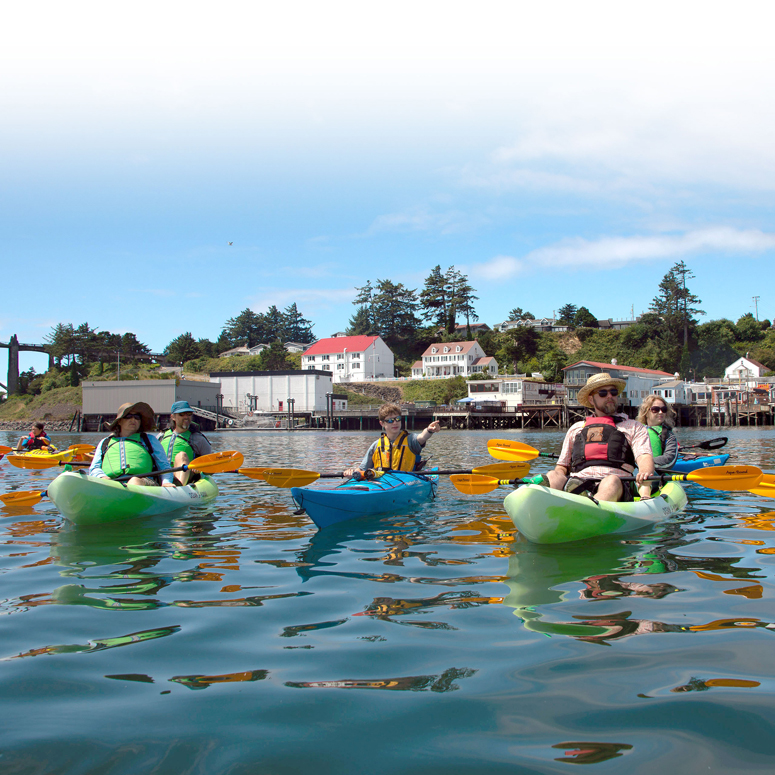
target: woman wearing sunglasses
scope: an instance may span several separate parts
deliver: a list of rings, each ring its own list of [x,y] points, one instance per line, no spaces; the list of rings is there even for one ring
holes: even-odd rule
[[[401,408],[393,403],[381,406],[378,415],[382,431],[380,438],[371,445],[359,467],[345,470],[344,475],[362,478],[368,470],[387,470],[410,471],[420,470],[423,464],[420,458],[422,451],[431,435],[440,430],[439,422],[435,421],[419,434],[409,433],[401,428]]]
[[[126,484],[152,486],[174,486],[172,473],[163,474],[158,477],[145,477],[136,475],[169,469],[170,465],[166,454],[157,438],[149,433],[155,429],[155,416],[151,407],[145,402],[124,403],[119,409],[116,418],[110,425],[111,435],[98,444],[89,470],[89,476],[114,479],[124,475],[133,475]]]
[[[677,439],[673,432],[675,413],[672,407],[660,395],[649,395],[644,399],[637,416],[637,420],[647,426],[653,455],[655,468],[659,470],[670,470],[678,458],[678,444]]]

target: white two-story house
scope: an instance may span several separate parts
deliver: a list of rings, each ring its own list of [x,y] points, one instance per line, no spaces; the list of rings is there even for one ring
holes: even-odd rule
[[[428,347],[422,356],[422,360],[414,363],[412,367],[412,378],[435,377],[447,377],[460,375],[468,377],[474,374],[483,373],[489,376],[498,375],[498,366],[495,358],[486,355],[477,341],[462,342],[436,343]]]
[[[333,382],[360,382],[394,377],[394,355],[380,336],[337,336],[319,340],[304,351],[301,361],[302,370],[321,370],[331,372]]]

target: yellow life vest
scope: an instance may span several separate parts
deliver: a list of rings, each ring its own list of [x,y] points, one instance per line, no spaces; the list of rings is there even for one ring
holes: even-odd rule
[[[373,454],[373,463],[376,470],[387,470],[414,471],[417,461],[417,456],[410,449],[408,443],[409,434],[404,429],[394,443],[390,442],[385,434],[383,433]]]

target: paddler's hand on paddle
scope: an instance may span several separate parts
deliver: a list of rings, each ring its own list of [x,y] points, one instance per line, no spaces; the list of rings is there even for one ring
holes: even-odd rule
[[[420,445],[424,447],[432,435],[437,432],[441,430],[440,422],[437,420],[431,423],[425,430],[418,434],[417,439]]]
[[[364,472],[359,468],[350,468],[343,471],[343,476],[349,478],[353,478],[362,479]]]
[[[640,497],[651,497],[651,485],[647,480],[651,477],[653,477],[655,472],[653,456],[647,453],[639,456],[636,460],[638,467],[638,471],[635,478],[636,483]]]
[[[163,487],[173,487],[173,489],[176,485],[175,484],[171,482],[163,481],[161,485]]]

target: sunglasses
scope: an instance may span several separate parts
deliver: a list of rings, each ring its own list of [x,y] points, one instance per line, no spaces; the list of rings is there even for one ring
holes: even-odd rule
[[[619,392],[617,388],[612,388],[610,389],[604,389],[597,391],[597,395],[602,398],[609,396],[615,397],[619,395]]]
[[[652,406],[649,410],[653,413],[666,413],[668,408],[664,407],[660,407]]]
[[[393,417],[395,418],[391,418],[383,420],[384,423],[388,424],[392,424],[397,422],[401,423],[401,418],[399,417]]]
[[[122,419],[132,419],[140,421],[142,420],[142,415],[136,413],[125,414]]]

